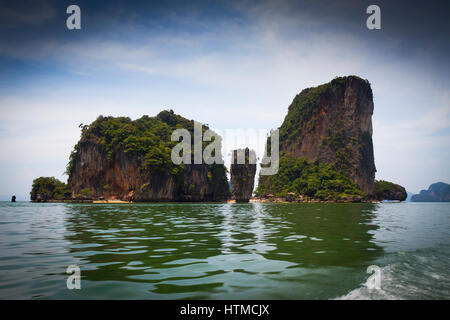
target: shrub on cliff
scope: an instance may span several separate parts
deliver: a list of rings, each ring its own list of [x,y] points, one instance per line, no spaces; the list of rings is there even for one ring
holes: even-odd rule
[[[303,158],[299,159],[285,154],[280,155],[280,164],[278,173],[272,176],[261,176],[259,185],[255,193],[259,196],[264,196],[268,194],[272,194],[283,197],[288,193],[293,192],[298,195],[303,195],[314,199],[331,200],[335,200],[353,198],[365,198],[366,196],[347,176],[333,169],[332,165],[321,163],[318,161],[310,162]]]
[[[32,189],[30,193],[30,197],[32,201],[39,201],[58,200],[67,199],[71,197],[71,191],[67,184],[62,182],[54,177],[41,177],[33,180]]]
[[[92,139],[102,145],[107,154],[108,161],[113,162],[116,154],[122,152],[132,155],[133,154],[144,159],[144,165],[145,169],[152,173],[161,173],[171,175],[179,175],[184,165],[176,166],[171,162],[171,150],[179,142],[171,140],[172,131],[178,128],[184,128],[193,133],[194,124],[193,121],[186,119],[170,110],[164,110],[155,117],[144,116],[134,121],[127,117],[109,117],[99,116],[94,122],[89,125],[80,125],[82,130],[81,139],[79,143],[75,146],[66,169],[66,173],[70,176],[74,168],[74,163],[80,142]],[[204,125],[203,130],[208,129]]]

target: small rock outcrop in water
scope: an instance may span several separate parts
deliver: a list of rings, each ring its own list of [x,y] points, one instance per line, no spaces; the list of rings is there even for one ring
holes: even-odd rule
[[[404,201],[407,197],[407,193],[404,187],[394,183],[382,180],[375,182],[375,193],[376,199],[380,201],[385,200],[395,200]]]
[[[360,190],[369,198],[374,198],[375,188],[375,169],[372,138],[372,116],[374,107],[371,87],[368,81],[355,76],[336,78],[328,83],[312,88],[305,89],[295,97],[279,130],[280,144],[280,162],[279,172],[273,176],[260,176],[257,193],[261,196],[268,194],[285,195],[288,191],[314,198],[326,200],[351,199],[357,200],[361,197]],[[351,180],[346,181],[343,176]]]
[[[100,116],[91,124],[87,126],[82,126],[82,135],[71,156],[67,171],[69,178],[68,182],[74,199],[82,195],[95,199],[114,199],[128,201],[221,201],[229,199],[229,192],[225,166],[221,164],[183,164],[175,165],[171,159],[171,150],[178,142],[171,142],[171,134],[175,129],[183,128],[189,131],[193,142],[194,122],[177,115],[172,110],[160,112],[156,117],[145,116],[133,121],[127,117],[106,117]],[[207,126],[202,126],[202,131],[206,130]]]
[[[427,190],[421,190],[419,194],[413,195],[411,198],[411,202],[450,202],[450,184],[440,182],[432,184]]]
[[[11,199],[11,202],[16,202],[16,197],[14,194]]]
[[[249,148],[232,150],[231,166],[230,173],[231,177],[232,193],[232,197],[238,202],[248,202],[252,195],[254,184],[254,179],[256,171],[256,155],[254,151],[249,149]]]

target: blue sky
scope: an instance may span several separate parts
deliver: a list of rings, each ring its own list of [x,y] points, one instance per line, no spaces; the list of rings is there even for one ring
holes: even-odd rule
[[[19,200],[27,200],[33,177],[52,176],[67,180],[63,173],[72,147],[79,139],[79,123],[91,123],[99,115],[125,115],[135,119],[145,114],[156,115],[160,110],[170,108],[185,117],[203,122],[220,131],[232,128],[270,129],[279,127],[294,96],[305,88],[327,82],[337,76],[355,74],[370,81],[374,94],[373,136],[377,177],[404,185],[408,191],[417,192],[437,181],[450,182],[450,151],[449,38],[448,5],[443,1],[420,2],[412,1],[337,1],[171,1],[159,2],[135,1],[0,1],[0,199],[8,199],[15,193]],[[82,30],[70,31],[66,28],[66,7],[71,4],[79,4],[82,14]],[[367,5],[376,3],[381,7],[382,29],[371,31],[365,27]]]

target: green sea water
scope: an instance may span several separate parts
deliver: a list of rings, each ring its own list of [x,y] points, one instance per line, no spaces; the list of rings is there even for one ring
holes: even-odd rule
[[[90,204],[12,203],[2,202],[0,208],[0,299],[450,299],[450,203],[316,204],[286,204],[264,203],[240,204],[183,203],[157,204]],[[66,272],[68,265],[79,265],[81,272],[81,290],[69,290],[65,282],[69,276]],[[365,284],[369,276],[366,268],[371,265],[379,266],[381,271],[381,289],[369,289]]]

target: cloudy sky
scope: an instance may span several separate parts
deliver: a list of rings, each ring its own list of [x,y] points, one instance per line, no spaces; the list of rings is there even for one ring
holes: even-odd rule
[[[129,116],[134,119],[146,114],[152,116],[167,107],[190,119],[196,119],[222,132],[240,128],[267,129],[279,127],[294,96],[304,88],[319,85],[339,76],[354,74],[369,80],[373,88],[375,109],[373,119],[375,159],[378,179],[386,179],[400,184],[415,193],[438,181],[450,182],[450,119],[449,8],[445,1],[262,1],[70,1],[0,1],[0,199],[7,200],[15,193],[19,200],[28,200],[33,177],[54,176],[63,180],[68,179],[63,174],[72,147],[79,139],[79,123],[91,123],[98,115]],[[81,30],[67,30],[66,25],[66,7],[75,3],[81,7]],[[367,30],[366,25],[366,7],[375,3],[381,7],[381,30]]]

